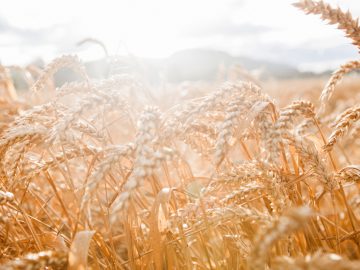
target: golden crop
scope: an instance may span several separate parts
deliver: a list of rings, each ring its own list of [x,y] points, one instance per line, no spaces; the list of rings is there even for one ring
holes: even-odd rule
[[[63,56],[53,61],[41,73],[34,66],[23,70],[31,87],[21,100],[14,89],[8,67],[1,67],[0,129],[0,269],[138,269],[360,269],[360,172],[359,139],[360,130],[359,79],[349,79],[338,85],[345,74],[360,67],[360,60],[355,60],[344,64],[334,73],[321,92],[321,81],[290,80],[276,84],[264,83],[262,90],[249,75],[247,81],[229,81],[220,86],[203,84],[186,86],[186,96],[177,88],[154,91],[135,77],[128,75],[117,75],[101,80],[90,80],[81,62],[74,56]],[[319,14],[324,20],[337,25],[360,50],[360,26],[351,16],[320,1],[304,0],[294,4],[308,13]],[[71,68],[82,77],[82,81],[65,84],[58,88],[54,88],[53,75],[61,68]],[[290,86],[296,90],[287,91]]]

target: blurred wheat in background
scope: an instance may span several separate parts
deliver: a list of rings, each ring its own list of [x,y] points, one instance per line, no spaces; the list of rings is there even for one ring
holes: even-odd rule
[[[344,78],[346,74],[360,68],[360,61],[356,59],[342,65],[332,75],[325,86],[318,80],[284,80],[263,82],[239,66],[232,68],[227,76],[220,73],[211,83],[197,83],[158,85],[145,84],[136,74],[119,72],[118,59],[110,56],[104,44],[91,39],[83,41],[95,43],[103,48],[108,60],[102,79],[92,79],[78,57],[65,55],[54,60],[42,70],[35,66],[0,66],[0,269],[262,269],[360,269],[360,171],[359,138],[360,132],[359,77],[355,76]],[[293,5],[309,14],[317,14],[328,23],[336,25],[360,51],[360,25],[351,14],[320,1],[304,0]],[[64,69],[69,70],[79,79],[58,86],[53,77]],[[15,70],[28,90],[16,91],[13,75]]]

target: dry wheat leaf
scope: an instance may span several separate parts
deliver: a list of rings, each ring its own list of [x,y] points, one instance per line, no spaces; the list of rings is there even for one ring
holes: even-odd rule
[[[69,260],[68,270],[82,270],[87,269],[87,262],[88,252],[90,244],[90,242],[95,232],[96,231],[82,231],[77,233],[71,245],[69,255]]]

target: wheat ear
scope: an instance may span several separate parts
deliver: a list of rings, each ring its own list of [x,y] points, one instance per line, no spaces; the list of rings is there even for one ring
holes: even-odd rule
[[[322,1],[303,0],[293,4],[294,6],[303,10],[308,14],[316,14],[320,15],[322,19],[327,21],[331,24],[337,24],[337,27],[345,32],[347,37],[351,39],[353,44],[360,49],[360,28],[359,24],[358,19],[354,19],[349,11],[344,13],[340,8],[334,8],[327,4]]]

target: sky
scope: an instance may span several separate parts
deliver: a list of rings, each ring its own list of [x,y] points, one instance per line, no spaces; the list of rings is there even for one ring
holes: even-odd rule
[[[334,68],[348,60],[358,58],[358,52],[342,32],[322,21],[318,16],[306,15],[291,5],[295,1],[289,0],[134,0],[63,0],[59,1],[39,0],[12,0],[2,3],[0,13],[0,60],[2,64],[9,65],[15,64],[24,65],[40,57],[47,61],[63,54],[78,54],[83,61],[92,60],[102,57],[103,53],[100,47],[88,44],[79,47],[75,44],[85,38],[95,38],[102,41],[107,47],[110,54],[131,54],[141,57],[166,57],[179,50],[191,48],[203,48],[221,50],[237,56],[243,56],[292,65],[302,70],[319,71]],[[344,10],[350,9],[354,17],[360,17],[360,0],[327,0],[329,4],[338,5]]]

